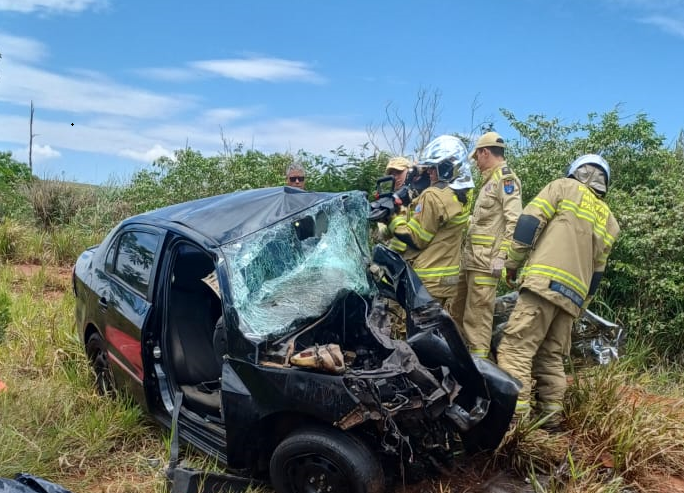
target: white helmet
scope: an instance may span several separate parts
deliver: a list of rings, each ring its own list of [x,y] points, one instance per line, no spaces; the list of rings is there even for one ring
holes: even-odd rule
[[[568,168],[566,175],[568,177],[572,177],[592,188],[601,195],[605,195],[610,181],[610,167],[607,161],[602,157],[596,154],[586,154],[575,159]],[[603,173],[605,180],[598,177],[593,177],[594,173],[587,173],[587,165],[600,169]]]
[[[474,187],[472,180],[470,169],[467,159],[467,151],[465,146],[459,138],[449,135],[442,135],[431,141],[425,148],[421,154],[418,165],[422,167],[436,167],[438,172],[439,178],[443,180],[452,180],[455,175],[456,179],[450,186],[457,189]],[[458,182],[456,188],[453,184]]]

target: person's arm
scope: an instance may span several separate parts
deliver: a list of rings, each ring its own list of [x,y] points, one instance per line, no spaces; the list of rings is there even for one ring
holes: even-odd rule
[[[409,219],[405,216],[397,216],[389,223],[388,228],[395,238],[413,248],[420,250],[425,249],[431,242],[442,223],[444,214],[442,205],[434,193],[430,191],[425,191],[418,198]]]
[[[499,181],[498,191],[499,199],[502,205],[505,226],[499,251],[497,253],[497,257],[506,260],[508,256],[508,251],[512,241],[515,228],[518,220],[522,212],[522,201],[520,183],[512,176],[505,176]]]
[[[613,245],[619,233],[619,228],[616,219],[610,214],[606,223],[605,230],[601,236],[603,244],[603,248],[599,252],[594,259],[594,269],[587,296],[583,304],[582,308],[586,309],[591,302],[597,290],[606,268],[607,260],[610,254]]]
[[[522,210],[521,188],[518,180],[512,175],[504,175],[498,184],[497,191],[497,198],[501,204],[504,220],[504,229],[500,245],[499,250],[493,258],[490,268],[492,276],[498,279],[501,275],[503,268],[508,257],[508,252],[511,245],[514,231]]]
[[[551,182],[541,190],[539,194],[525,207],[517,221],[512,236],[512,240],[507,253],[507,259],[505,263],[507,270],[517,270],[524,260],[540,234],[550,220],[554,217],[560,197],[556,189],[555,182]]]

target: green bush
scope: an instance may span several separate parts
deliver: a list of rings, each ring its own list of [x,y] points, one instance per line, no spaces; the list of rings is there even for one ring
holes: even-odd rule
[[[0,219],[8,217],[15,218],[24,218],[29,210],[28,203],[25,198],[19,191],[20,186],[31,181],[32,177],[28,166],[13,159],[11,152],[0,152]]]
[[[39,225],[45,229],[51,229],[58,225],[70,223],[80,209],[87,208],[92,205],[93,199],[92,193],[89,193],[87,186],[80,186],[58,179],[48,179],[44,180],[36,180],[24,186],[23,191],[31,205],[35,217]]]
[[[19,254],[19,247],[21,243],[24,230],[15,220],[5,219],[0,222],[0,260],[9,261],[16,259]]]
[[[239,145],[220,157],[203,157],[200,152],[189,149],[176,151],[173,159],[163,158],[154,163],[152,170],[143,170],[134,175],[129,185],[122,190],[121,200],[130,206],[132,212],[138,213],[176,203],[235,191],[284,185],[285,171],[294,158],[290,155],[277,153],[269,155],[253,150],[245,150]],[[360,153],[349,152],[342,147],[332,151],[331,159],[301,151],[298,156],[302,161],[307,171],[307,191],[339,191],[356,189],[370,191],[374,188],[376,179],[383,173],[386,157],[365,156],[366,149],[362,148]]]

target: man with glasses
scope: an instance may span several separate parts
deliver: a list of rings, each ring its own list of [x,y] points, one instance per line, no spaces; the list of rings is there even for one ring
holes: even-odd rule
[[[298,188],[304,191],[305,187],[306,173],[303,165],[299,160],[295,160],[287,169],[286,174],[286,185],[291,187]]]

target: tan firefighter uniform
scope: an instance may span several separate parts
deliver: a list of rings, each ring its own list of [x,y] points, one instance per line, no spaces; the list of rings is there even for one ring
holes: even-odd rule
[[[494,306],[498,281],[491,273],[491,263],[496,256],[505,261],[517,219],[522,211],[521,192],[521,182],[503,160],[501,164],[483,173],[484,181],[473,207],[473,213],[463,249],[462,265],[457,292],[453,306],[455,320],[472,355],[487,358],[490,347]]]
[[[506,269],[516,269],[529,254],[528,260],[519,272],[520,286],[520,297],[510,317],[498,350],[498,365],[523,383],[516,410],[521,414],[530,408],[531,376],[536,379],[537,400],[543,412],[562,410],[562,402],[567,384],[562,359],[568,354],[573,321],[589,303],[595,292],[605,269],[608,256],[619,231],[619,226],[608,206],[588,187],[573,178],[562,178],[549,183],[525,208],[516,226],[506,265]]]
[[[406,215],[396,215],[387,227],[393,236],[389,246],[400,254],[413,268],[431,295],[443,303],[454,296],[459,273],[462,237],[468,220],[469,207],[463,205],[446,181],[440,181],[424,190],[410,205]]]

